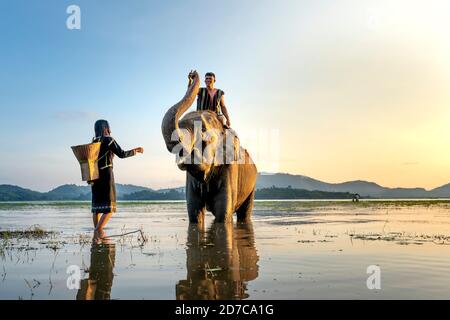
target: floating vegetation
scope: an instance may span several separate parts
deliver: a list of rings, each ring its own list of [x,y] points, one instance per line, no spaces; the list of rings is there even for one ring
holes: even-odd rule
[[[27,252],[32,251],[36,251],[42,249],[48,249],[56,253],[67,245],[78,245],[81,251],[85,245],[91,245],[94,240],[91,233],[83,233],[79,234],[62,236],[59,232],[49,231],[44,229],[38,225],[34,225],[24,230],[0,230],[0,258],[18,259],[16,261],[24,261],[29,259]],[[123,246],[128,245],[132,248],[136,247],[143,248],[148,241],[148,237],[143,233],[142,228],[134,231],[125,232],[123,228],[121,234],[114,235],[105,237],[106,241],[113,237],[119,237],[118,242]],[[19,257],[20,253],[24,257]]]
[[[450,207],[450,199],[363,199],[358,202],[352,202],[350,198],[349,200],[314,200],[270,201],[255,201],[255,210],[260,210],[269,212],[275,210],[279,212],[290,211],[294,211],[298,214],[304,211],[306,212],[311,211],[308,209],[316,209],[321,208],[334,209],[344,208],[347,210],[351,208],[384,208],[382,207],[395,208],[414,207],[419,206],[426,207],[435,206]]]
[[[20,252],[26,252],[34,250],[39,250],[37,246],[39,242],[45,239],[53,239],[57,234],[56,232],[50,231],[45,230],[38,225],[34,225],[24,230],[0,230],[0,257],[4,258],[9,252],[9,256],[11,256],[11,251]]]
[[[333,242],[333,241],[325,239],[314,240],[310,240],[306,239],[308,240],[297,240],[297,243],[305,243],[303,244],[310,243],[326,243]]]
[[[351,239],[367,241],[384,241],[395,242],[401,245],[411,245],[409,244],[421,245],[425,243],[433,243],[439,245],[450,245],[450,236],[444,235],[436,235],[416,234],[412,234],[401,232],[391,232],[386,234],[374,233],[360,234],[352,233],[348,233]]]
[[[6,240],[13,239],[25,239],[34,240],[46,238],[51,236],[55,234],[55,232],[51,231],[47,231],[43,229],[39,226],[35,225],[25,230],[1,230],[0,233],[0,239],[4,241]]]

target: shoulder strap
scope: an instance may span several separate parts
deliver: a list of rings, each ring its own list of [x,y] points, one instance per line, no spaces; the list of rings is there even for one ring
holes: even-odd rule
[[[109,148],[103,155],[96,160],[98,162],[107,155],[110,151]],[[115,141],[114,138],[111,137],[111,141],[108,143],[108,147],[110,145]]]

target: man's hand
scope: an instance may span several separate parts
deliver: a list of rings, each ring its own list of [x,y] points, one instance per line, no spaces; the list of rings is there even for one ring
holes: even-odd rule
[[[144,151],[145,150],[141,147],[136,148],[134,149],[136,153],[143,153]]]

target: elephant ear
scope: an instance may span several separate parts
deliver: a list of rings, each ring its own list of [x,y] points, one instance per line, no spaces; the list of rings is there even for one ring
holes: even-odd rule
[[[230,164],[236,162],[240,159],[240,153],[242,148],[240,146],[240,142],[238,137],[235,131],[231,129],[226,129],[224,132],[224,143],[223,141],[224,147],[224,163],[226,164]]]

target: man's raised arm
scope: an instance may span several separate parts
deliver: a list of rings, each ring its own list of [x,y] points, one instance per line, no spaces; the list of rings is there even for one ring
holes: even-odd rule
[[[227,121],[226,124],[229,127],[231,127],[231,124],[227,108],[225,104],[224,97],[224,95],[222,95],[220,103],[221,107],[221,110]]]

